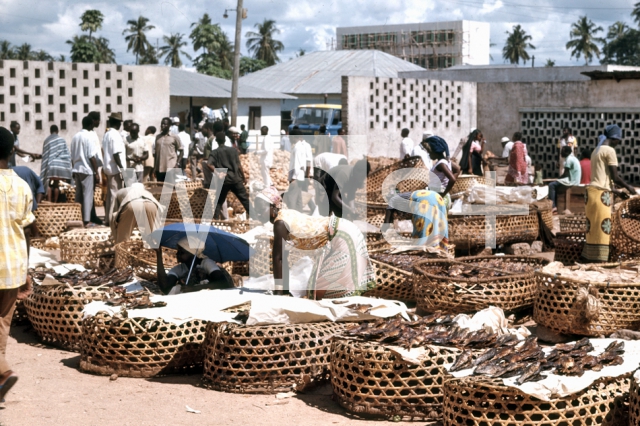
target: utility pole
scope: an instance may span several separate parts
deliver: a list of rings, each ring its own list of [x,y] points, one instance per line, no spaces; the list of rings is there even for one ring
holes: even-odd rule
[[[236,17],[235,39],[234,50],[234,61],[232,81],[231,106],[230,107],[231,117],[230,122],[231,126],[236,126],[237,123],[238,95],[239,66],[241,45],[241,38],[242,20],[246,13],[243,8],[243,0],[237,0]],[[225,10],[225,18],[228,16]]]

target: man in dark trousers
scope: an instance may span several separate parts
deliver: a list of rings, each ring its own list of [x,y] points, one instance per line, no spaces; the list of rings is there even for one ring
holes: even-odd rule
[[[217,173],[220,180],[224,174],[215,169],[227,169],[219,195],[214,215],[215,218],[219,217],[222,208],[222,204],[225,202],[227,194],[230,192],[234,193],[243,206],[248,216],[249,208],[249,198],[245,188],[246,178],[242,168],[237,150],[235,148],[225,146],[225,133],[223,131],[216,133],[215,139],[218,145],[217,149],[212,151],[207,162],[207,166],[213,173]]]

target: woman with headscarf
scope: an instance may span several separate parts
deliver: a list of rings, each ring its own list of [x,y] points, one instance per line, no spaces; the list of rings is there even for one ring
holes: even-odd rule
[[[165,294],[172,294],[197,291],[205,289],[225,289],[234,287],[232,278],[226,270],[222,268],[214,261],[203,254],[204,247],[197,247],[201,243],[198,239],[190,244],[188,237],[178,240],[176,257],[178,264],[166,272],[164,267],[161,247],[156,249],[157,257],[157,269],[158,285]]]
[[[60,181],[69,182],[72,178],[72,167],[70,153],[65,140],[58,135],[58,129],[57,125],[52,125],[50,129],[51,135],[45,139],[43,146],[43,151],[41,165],[40,177],[42,181],[47,189],[47,201],[57,203],[60,192],[59,185]]]
[[[514,143],[509,156],[509,165],[507,174],[505,178],[505,184],[518,185],[529,185],[529,177],[527,169],[527,151],[526,147],[522,141],[522,135],[520,132],[516,132],[512,139]]]
[[[329,217],[309,216],[294,210],[283,209],[282,199],[276,188],[268,187],[257,195],[254,206],[258,219],[264,223],[269,220],[274,225],[273,268],[274,278],[281,281],[284,289],[288,288],[288,276],[283,274],[283,245],[303,250],[320,250],[308,286],[308,296],[313,299],[336,298],[357,295],[375,287],[375,273],[368,255],[365,237],[355,224],[345,219],[339,218],[333,215]]]
[[[581,256],[589,262],[608,262],[610,253],[610,236],[612,229],[612,216],[613,194],[617,194],[622,198],[629,198],[629,195],[618,190],[615,186],[626,188],[630,194],[636,194],[635,188],[625,182],[618,174],[618,163],[615,148],[622,140],[622,131],[618,125],[608,125],[605,130],[606,139],[594,151],[591,157],[591,183],[587,186],[586,201],[587,232],[586,243]]]
[[[438,177],[439,182],[430,182],[429,188],[439,193],[449,208],[451,201],[450,192],[453,187],[460,172],[460,168],[449,160],[449,150],[447,142],[439,136],[432,136],[421,142],[429,153],[430,157],[434,159],[435,163],[431,169],[432,174]]]
[[[483,176],[482,165],[482,153],[486,142],[481,131],[475,128],[472,132],[463,148],[463,154],[460,163],[462,173],[467,174],[473,174],[479,176]]]

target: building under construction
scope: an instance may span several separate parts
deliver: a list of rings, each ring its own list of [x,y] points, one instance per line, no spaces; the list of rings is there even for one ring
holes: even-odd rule
[[[442,69],[457,65],[488,65],[490,61],[490,24],[481,22],[461,20],[462,21],[439,22],[393,25],[342,27],[336,28],[337,38],[337,49],[348,50],[376,49],[406,60],[427,69]]]

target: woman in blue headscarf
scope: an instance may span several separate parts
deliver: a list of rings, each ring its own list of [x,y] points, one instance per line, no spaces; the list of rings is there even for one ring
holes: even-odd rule
[[[430,181],[429,189],[438,192],[445,202],[448,208],[451,203],[450,191],[453,187],[460,172],[460,168],[449,160],[449,150],[447,142],[442,138],[438,136],[431,136],[422,142],[424,148],[428,151],[431,158],[435,160],[435,163],[431,169],[432,175],[438,176],[438,181],[434,182]]]

